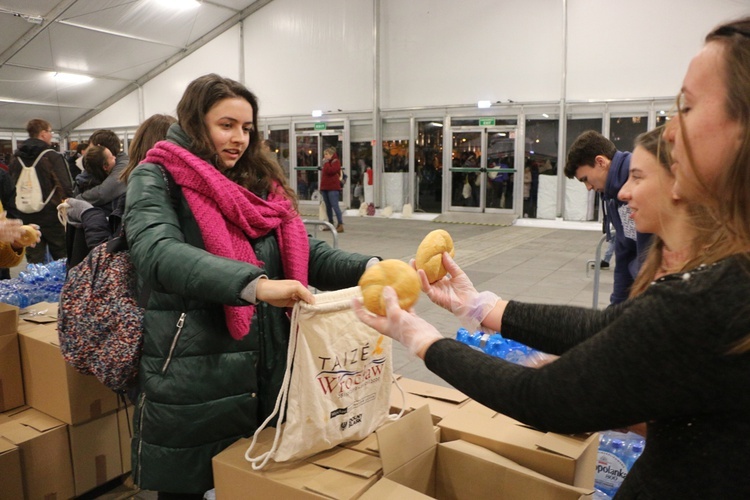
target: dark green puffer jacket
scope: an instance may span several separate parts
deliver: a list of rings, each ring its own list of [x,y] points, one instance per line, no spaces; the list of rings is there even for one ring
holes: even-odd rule
[[[285,310],[260,302],[256,308],[249,334],[238,342],[230,336],[224,317],[223,305],[247,305],[239,296],[246,285],[264,273],[270,279],[284,279],[277,242],[274,232],[251,242],[258,259],[265,264],[264,268],[216,256],[205,251],[201,232],[178,186],[172,202],[160,167],[144,163],[134,171],[129,180],[124,221],[132,259],[142,282],[146,281],[152,289],[147,306],[143,352],[139,373],[132,446],[133,473],[136,484],[145,489],[178,493],[201,493],[213,487],[211,458],[241,437],[248,437],[271,412],[284,375],[290,323]],[[333,249],[324,242],[310,238],[309,283],[320,290],[340,289],[356,285],[370,257]],[[168,139],[181,145],[186,141],[178,129],[171,130]]]

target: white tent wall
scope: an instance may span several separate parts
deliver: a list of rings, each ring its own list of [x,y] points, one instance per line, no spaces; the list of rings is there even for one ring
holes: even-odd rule
[[[569,101],[582,100],[631,99],[672,96],[677,94],[689,62],[703,44],[703,39],[710,29],[723,21],[750,14],[750,0],[632,0],[625,1],[605,0],[568,0],[568,38],[567,97]]]
[[[562,17],[562,2],[558,0],[532,0],[518,1],[474,0],[457,5],[453,0],[382,0],[382,22],[381,105],[383,109],[428,106],[474,104],[479,100],[501,101],[557,101],[560,96]]]
[[[245,20],[244,38],[245,42],[245,84],[259,96],[261,116],[305,114],[309,116],[312,110],[353,112],[373,109],[373,0],[275,0]]]
[[[473,104],[478,100],[529,102],[555,102],[560,99],[563,67],[563,6],[567,5],[567,101],[662,98],[676,94],[689,61],[701,45],[703,35],[718,22],[749,13],[747,0],[631,0],[623,3],[610,0],[532,0],[518,1],[474,0],[462,2],[459,9],[452,0],[377,0],[380,6],[381,109]],[[312,109],[349,112],[373,110],[373,0],[275,0],[245,19],[243,27],[235,26],[144,85],[142,95],[145,117],[157,112],[173,113],[182,91],[192,78],[212,71],[237,79],[244,66],[244,82],[260,97],[262,117],[308,115]],[[136,126],[132,94],[76,129]]]

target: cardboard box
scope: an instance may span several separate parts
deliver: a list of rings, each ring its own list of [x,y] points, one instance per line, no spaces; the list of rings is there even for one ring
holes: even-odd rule
[[[442,418],[468,402],[470,398],[457,390],[402,377],[398,377],[392,388],[390,397],[391,413],[397,413],[405,406],[405,414],[424,405],[429,407],[433,420],[436,425]],[[402,396],[401,389],[404,393]]]
[[[122,475],[122,464],[117,413],[113,413],[77,426],[69,426],[70,446],[72,459],[75,490],[75,495],[79,496],[105,483]]]
[[[118,408],[118,400],[116,394],[98,381],[94,376],[81,374],[65,362],[61,355],[55,322],[43,324],[28,324],[19,329],[19,335],[26,404],[71,425],[77,425],[100,417],[113,412]]]
[[[68,499],[74,496],[73,474],[67,424],[60,421],[32,408],[23,407],[4,414],[11,418],[0,423],[0,441],[6,441],[18,447],[20,453],[21,467],[25,497],[33,499],[46,498]]]
[[[375,500],[386,498],[439,498],[452,499],[501,498],[513,500],[540,498],[555,500],[578,500],[592,494],[594,490],[573,487],[543,476],[481,447],[464,442],[438,443],[429,409],[424,405],[396,422],[385,424],[376,431],[380,456],[339,448],[316,455],[305,461],[286,464],[271,463],[262,471],[256,471],[245,461],[244,454],[251,440],[244,438],[213,458],[213,466],[217,498],[229,500],[247,498],[248,492],[260,498],[329,498],[340,499],[365,498]],[[267,451],[273,438],[273,432],[265,432],[260,434],[264,444],[258,453]],[[537,492],[545,496],[527,496],[528,491]]]
[[[593,488],[599,440],[598,433],[583,435],[563,435],[536,430],[504,415],[495,412],[473,401],[445,417],[439,424],[443,441],[462,440],[481,446],[531,469],[563,483],[583,488]]]
[[[122,467],[122,474],[132,471],[131,454],[131,445],[134,407],[130,405],[125,408],[122,408],[117,411],[117,416]]]
[[[380,471],[380,462],[377,457],[349,449],[338,448],[316,455],[308,460],[279,464],[271,461],[262,471],[254,471],[250,463],[245,460],[245,452],[251,443],[252,439],[241,439],[214,457],[213,462],[214,482],[218,499],[245,499],[251,491],[254,498],[336,499],[345,500],[357,498],[378,480]],[[270,428],[261,432],[258,439],[258,456],[270,449],[273,441],[275,429]]]
[[[17,331],[18,327],[18,317],[19,311],[17,307],[6,304],[0,302],[0,412],[9,410],[25,404],[23,386],[20,355]]]
[[[15,500],[25,498],[23,486],[20,452],[16,445],[0,437],[0,500]]]
[[[385,487],[394,490],[394,495],[385,498],[430,498],[453,499],[502,498],[506,500],[525,500],[529,498],[541,498],[553,500],[576,500],[593,495],[593,489],[579,488],[564,484],[533,471],[482,447],[461,440],[437,444],[427,428],[426,414],[420,409],[405,417],[413,420],[405,425],[384,426],[377,431],[382,456]],[[376,485],[378,489],[370,490],[361,498],[366,499],[384,498],[377,493],[382,486]],[[402,490],[391,483],[395,483],[409,489]],[[410,446],[402,446],[407,439]]]

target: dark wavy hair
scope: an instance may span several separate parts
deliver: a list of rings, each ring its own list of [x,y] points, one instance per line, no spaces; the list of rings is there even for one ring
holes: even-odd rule
[[[120,180],[126,183],[131,173],[145,157],[147,153],[157,142],[165,139],[170,126],[177,121],[173,116],[162,114],[155,114],[148,118],[139,126],[130,142],[128,151],[129,161],[127,166],[120,176]]]
[[[233,168],[226,168],[215,149],[205,122],[205,117],[211,108],[224,99],[235,98],[245,99],[252,106],[254,123],[258,124],[259,110],[257,97],[241,83],[215,74],[207,74],[192,81],[186,89],[177,107],[178,124],[190,138],[189,150],[195,155],[216,166],[226,177],[258,195],[269,192],[273,181],[278,182],[297,211],[297,197],[289,185],[281,168],[277,162],[261,152],[261,136],[256,125],[251,128],[248,147]]]

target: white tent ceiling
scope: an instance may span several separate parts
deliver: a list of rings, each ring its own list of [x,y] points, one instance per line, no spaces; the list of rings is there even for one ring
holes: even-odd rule
[[[178,7],[185,0],[0,0],[0,130],[23,130],[30,117],[47,119],[57,132],[70,130],[138,87],[271,1],[267,0],[198,0],[199,5],[184,10]],[[54,77],[54,73],[68,73],[93,77],[88,83],[73,83]]]

